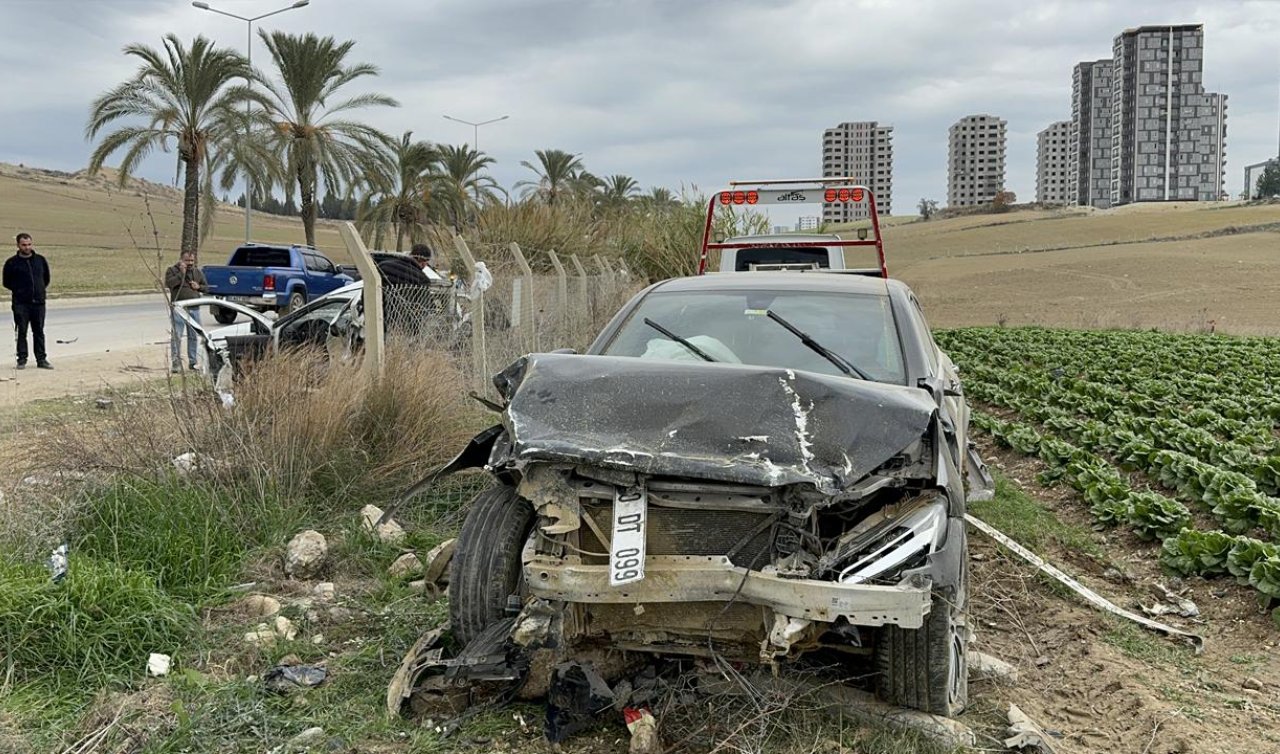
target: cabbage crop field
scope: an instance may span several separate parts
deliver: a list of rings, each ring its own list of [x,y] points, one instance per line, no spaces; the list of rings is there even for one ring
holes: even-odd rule
[[[1263,602],[1280,599],[1280,386],[1280,339],[1140,332],[1038,329],[971,328],[938,332],[938,341],[960,368],[965,392],[975,409],[973,423],[1003,446],[1041,458],[1048,467],[1037,480],[1046,485],[1065,484],[1079,492],[1099,526],[1128,526],[1141,538],[1161,541],[1161,565],[1176,574],[1232,578],[1257,590]],[[1272,616],[1280,622],[1280,607]]]

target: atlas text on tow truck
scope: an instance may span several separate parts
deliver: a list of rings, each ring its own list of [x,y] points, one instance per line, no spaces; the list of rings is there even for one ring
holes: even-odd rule
[[[719,251],[719,271],[827,270],[888,277],[874,192],[844,176],[812,179],[783,179],[752,181],[729,181],[730,188],[717,193],[709,200],[698,268],[698,275],[708,273],[710,251]],[[764,205],[795,205],[821,203],[866,203],[870,220],[871,239],[866,237],[866,229],[859,229],[859,239],[843,239],[833,234],[793,234],[741,236],[713,242],[712,235],[715,212],[722,207],[754,207]],[[848,249],[875,248],[876,267],[852,266]]]

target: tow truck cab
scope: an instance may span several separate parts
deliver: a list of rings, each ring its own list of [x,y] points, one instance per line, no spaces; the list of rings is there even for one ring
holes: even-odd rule
[[[709,200],[698,268],[699,275],[710,271],[727,272],[819,270],[888,277],[874,195],[870,189],[853,183],[849,178],[829,177],[817,179],[794,179],[751,181],[731,181],[729,189],[717,193]],[[793,205],[814,203],[850,203],[865,204],[871,223],[870,228],[859,228],[856,239],[845,239],[833,234],[786,234],[742,236],[712,241],[716,209],[765,205]],[[877,256],[860,255],[851,247],[873,247]],[[718,267],[712,268],[711,251],[717,252]]]

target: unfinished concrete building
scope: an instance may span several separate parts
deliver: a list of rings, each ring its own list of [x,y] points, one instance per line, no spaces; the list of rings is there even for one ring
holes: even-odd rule
[[[892,215],[893,127],[873,121],[846,122],[824,131],[822,145],[822,177],[852,177],[854,181],[871,189],[875,195],[878,214]],[[822,219],[824,223],[839,223],[868,218],[869,206],[864,202],[824,203]]]
[[[1041,203],[1062,205],[1073,203],[1073,192],[1071,182],[1072,151],[1070,145],[1072,121],[1059,121],[1052,124],[1037,134],[1037,144],[1036,201]]]
[[[948,207],[972,206],[989,203],[1004,189],[1007,127],[1006,121],[996,116],[982,114],[965,116],[949,128],[948,195]]]

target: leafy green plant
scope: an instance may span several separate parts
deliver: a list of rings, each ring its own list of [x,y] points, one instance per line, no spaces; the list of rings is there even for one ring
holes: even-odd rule
[[[114,677],[139,677],[144,673],[149,652],[179,655],[196,623],[194,609],[162,592],[152,576],[113,563],[72,552],[66,578],[55,585],[43,567],[0,558],[0,645],[5,649],[0,664],[15,672],[18,678],[97,684]]]
[[[1225,573],[1228,554],[1235,543],[1235,538],[1221,531],[1199,531],[1194,529],[1184,528],[1175,536],[1164,541],[1161,554],[1161,564],[1167,568],[1182,575],[1211,575]]]

